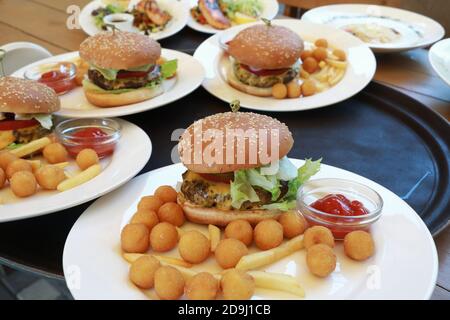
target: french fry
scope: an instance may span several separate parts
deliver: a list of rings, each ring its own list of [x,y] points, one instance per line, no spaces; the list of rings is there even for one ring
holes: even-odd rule
[[[339,61],[330,59],[326,59],[327,64],[330,66],[334,67],[338,69],[346,69],[346,68],[348,64],[346,61]]]
[[[68,165],[69,167],[69,162],[62,162],[58,163],[52,165],[60,168],[63,169],[67,167]]]
[[[329,68],[329,66],[326,66],[313,76],[316,79],[321,82],[326,82],[327,80]]]
[[[250,271],[247,273],[254,278],[256,287],[261,288],[279,291],[286,292],[297,296],[303,298],[305,297],[305,291],[295,278],[291,276],[283,274],[271,273],[266,272],[262,271]]]
[[[37,170],[41,167],[41,161],[39,160],[27,160],[27,162],[31,165],[33,172]]]
[[[327,65],[328,64],[324,61],[322,61],[319,63],[319,67],[322,69],[326,67]]]
[[[15,149],[11,150],[10,152],[20,158],[21,158],[42,149],[46,146],[51,143],[51,140],[47,137],[43,137],[45,138],[38,139],[31,142]]]
[[[340,82],[343,78],[345,74],[345,70],[341,69],[339,70],[338,70],[333,78],[329,78],[328,81],[329,85],[332,86],[333,86]]]
[[[242,257],[236,266],[236,269],[243,270],[251,270],[259,268],[267,265],[272,264],[282,259],[303,248],[303,236],[298,236],[288,241],[276,248],[247,255]]]
[[[80,185],[85,183],[100,174],[101,170],[102,169],[100,164],[95,164],[85,170],[66,180],[62,182],[57,186],[57,190],[61,192],[66,191]]]
[[[310,74],[302,68],[300,70],[300,78],[304,79],[308,79],[310,76]]]
[[[181,259],[173,257],[162,256],[156,255],[151,255],[155,258],[158,259],[161,263],[165,263],[170,265],[179,266],[187,268],[191,268],[192,266],[193,265]],[[143,256],[147,255],[149,254],[131,253],[124,253],[123,256],[126,261],[130,263],[131,263]]]
[[[211,252],[215,252],[215,250],[221,239],[221,229],[214,225],[209,224],[211,225],[208,225],[209,236],[210,242]]]

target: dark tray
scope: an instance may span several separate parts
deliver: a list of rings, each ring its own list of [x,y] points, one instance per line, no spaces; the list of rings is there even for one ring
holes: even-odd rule
[[[450,215],[449,153],[450,139],[450,127],[448,122],[425,106],[399,92],[373,82],[363,92],[348,100],[331,107],[303,112],[271,114],[287,124],[295,137],[295,145],[289,156],[296,158],[324,158],[324,163],[352,171],[375,181],[391,190],[401,197],[417,211],[435,236],[448,224]],[[62,277],[62,255],[65,240],[73,224],[90,203],[64,211],[37,218],[0,224],[0,261],[10,266],[23,269],[58,278]],[[171,140],[172,131],[178,128],[185,128],[195,120],[214,113],[228,111],[229,107],[200,88],[187,97],[164,107],[144,113],[125,117],[145,130],[153,141],[153,155],[141,173],[171,164],[171,153],[177,142]]]

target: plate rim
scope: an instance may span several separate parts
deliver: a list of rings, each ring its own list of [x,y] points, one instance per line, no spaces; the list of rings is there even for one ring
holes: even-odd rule
[[[443,72],[438,68],[434,57],[433,56],[438,47],[444,43],[449,43],[449,48],[450,46],[450,38],[446,38],[441,40],[437,42],[432,46],[428,52],[428,59],[433,69],[440,78],[449,86],[450,86],[450,70],[449,72],[449,76],[445,77]]]

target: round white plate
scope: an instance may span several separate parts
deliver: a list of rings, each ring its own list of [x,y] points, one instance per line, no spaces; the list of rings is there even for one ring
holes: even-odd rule
[[[173,35],[180,31],[187,23],[189,15],[187,1],[160,0],[156,0],[160,8],[169,12],[172,17],[171,21],[168,22],[164,30],[154,33],[150,33],[150,37],[156,40],[164,39]],[[83,31],[91,36],[103,31],[95,25],[93,16],[91,14],[94,10],[104,6],[101,0],[96,0],[87,4],[82,10],[79,17],[79,22]],[[129,9],[133,8],[139,1],[137,0],[132,0],[129,5]],[[135,32],[145,33],[134,27]]]
[[[353,173],[323,164],[321,171],[313,178],[344,178],[365,184],[375,189],[384,199],[383,215],[371,230],[376,246],[376,255],[364,262],[355,262],[344,256],[342,244],[338,243],[335,250],[338,258],[337,269],[327,279],[320,279],[311,275],[307,269],[304,249],[266,268],[266,271],[289,274],[297,278],[305,290],[307,299],[428,299],[434,290],[438,268],[437,254],[434,242],[426,226],[414,210],[392,192],[374,182]],[[181,174],[186,170],[180,163],[158,169],[140,176],[121,188],[98,200],[85,211],[74,225],[66,241],[63,256],[63,267],[66,281],[75,299],[139,299],[156,298],[152,290],[146,292],[138,290],[128,279],[129,264],[121,257],[120,240],[120,233],[123,226],[128,223],[135,210],[140,197],[153,193],[158,186],[167,184],[175,186],[181,179]],[[293,295],[257,290],[253,299],[294,299]],[[220,270],[212,256],[200,266],[193,266],[193,270]],[[182,228],[186,230],[196,228],[206,233],[207,227],[186,223]],[[176,248],[166,254],[173,257],[180,257]],[[300,166],[304,161],[293,160],[295,165]]]
[[[263,7],[261,17],[271,20],[275,18],[279,10],[279,6],[278,1],[274,0],[259,0]],[[223,30],[216,29],[209,25],[203,25],[199,23],[193,18],[189,12],[188,20],[187,25],[191,28],[195,30],[203,33],[214,34],[219,32]],[[197,6],[198,0],[190,0],[190,8]]]
[[[343,31],[335,29],[329,26],[316,24],[299,20],[289,19],[273,20],[273,24],[284,26],[298,33],[305,41],[314,43],[318,38],[324,38],[328,40],[331,47],[338,48],[346,51],[349,63],[344,78],[335,86],[321,93],[308,97],[302,97],[295,99],[284,99],[280,100],[269,97],[258,97],[239,91],[228,84],[226,78],[226,70],[231,63],[228,56],[221,47],[221,43],[231,40],[238,32],[248,27],[248,25],[237,26],[210,37],[201,44],[194,53],[194,57],[201,61],[206,71],[206,77],[202,84],[205,89],[215,96],[227,102],[239,99],[241,106],[249,109],[274,112],[286,111],[300,111],[322,107],[337,103],[347,99],[364,89],[374,76],[376,68],[376,61],[373,53],[364,43],[355,37]]]
[[[202,66],[196,59],[189,55],[178,51],[166,49],[162,49],[162,56],[169,60],[174,59],[178,59],[177,77],[163,81],[164,93],[148,100],[137,103],[124,106],[105,108],[96,107],[87,101],[82,87],[78,87],[60,97],[61,105],[61,110],[55,113],[60,116],[67,117],[81,118],[94,117],[118,117],[150,110],[170,103],[183,97],[195,90],[201,83],[204,78],[204,71]],[[78,52],[71,52],[39,61],[23,68],[15,72],[12,76],[23,77],[25,70],[30,67],[44,63],[63,61],[69,61],[78,57]]]
[[[429,52],[429,61],[433,68],[440,77],[450,86],[450,38],[441,41],[432,46]]]
[[[325,6],[313,9],[307,12],[302,16],[302,20],[324,24],[328,24],[334,27],[342,28],[349,24],[372,23],[397,30],[400,34],[400,38],[392,43],[374,44],[367,44],[372,48],[374,52],[399,52],[428,46],[443,38],[445,31],[443,27],[437,22],[425,16],[405,10],[385,6],[381,6],[360,4],[342,4]]]
[[[121,124],[121,137],[112,156],[102,159],[101,164],[103,168],[101,173],[96,177],[89,181],[79,186],[64,192],[39,190],[37,194],[27,198],[18,198],[13,195],[9,188],[5,188],[1,190],[1,197],[7,199],[5,203],[0,205],[0,222],[4,222],[29,218],[51,213],[69,208],[84,203],[101,196],[119,187],[134,177],[145,165],[149,160],[152,150],[152,145],[150,139],[146,133],[136,125],[121,119],[116,119]]]

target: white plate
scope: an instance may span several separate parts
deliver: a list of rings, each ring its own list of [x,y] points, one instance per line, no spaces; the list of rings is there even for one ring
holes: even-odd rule
[[[261,17],[271,20],[277,16],[279,9],[279,3],[275,0],[259,0],[261,3],[263,8],[262,12]],[[219,32],[223,30],[216,29],[209,25],[203,25],[197,22],[192,16],[189,11],[189,15],[187,25],[191,28],[195,30],[203,33],[214,34]],[[198,0],[190,0],[190,8],[197,6]]]
[[[150,37],[156,40],[164,39],[173,35],[183,29],[187,22],[189,15],[187,1],[159,0],[157,1],[161,9],[168,11],[172,17],[171,21],[169,21],[164,30],[154,33],[150,33]],[[96,0],[87,4],[82,10],[79,17],[79,22],[81,27],[84,32],[91,36],[103,31],[95,25],[93,16],[91,15],[92,11],[104,6],[101,0]],[[132,0],[129,5],[129,9],[133,8],[139,0]],[[135,32],[144,33],[136,28],[134,28]]]
[[[118,117],[150,110],[170,103],[183,97],[195,90],[201,83],[204,78],[204,71],[202,65],[190,55],[174,50],[162,49],[162,57],[169,59],[178,59],[177,77],[163,81],[164,93],[148,100],[141,102],[124,106],[105,108],[96,107],[88,102],[85,97],[82,87],[78,87],[60,97],[61,103],[61,110],[55,113],[60,116],[67,117],[81,118],[94,117]],[[25,70],[30,67],[44,63],[48,63],[62,61],[69,61],[78,57],[78,52],[71,52],[39,61],[23,68],[15,72],[12,76],[23,77]]]
[[[152,145],[148,136],[142,129],[131,123],[121,119],[116,119],[121,124],[121,137],[112,156],[102,159],[101,162],[103,168],[101,173],[96,177],[80,186],[74,188],[64,192],[50,191],[40,191],[36,194],[27,198],[20,199],[14,196],[8,187],[1,190],[1,196],[9,200],[4,204],[0,204],[0,222],[4,222],[29,218],[51,213],[69,208],[84,203],[101,196],[117,188],[131,179],[142,169],[149,160],[152,150]]]
[[[273,20],[273,24],[284,26],[296,32],[307,42],[314,42],[319,38],[324,38],[328,40],[331,47],[338,48],[346,51],[349,63],[344,78],[335,86],[321,93],[308,97],[302,97],[295,99],[284,99],[280,100],[269,97],[259,97],[247,94],[235,89],[228,84],[225,76],[227,68],[230,64],[228,56],[221,48],[221,43],[231,40],[238,32],[248,27],[250,25],[237,26],[210,37],[201,44],[194,53],[194,57],[201,61],[206,71],[206,77],[202,84],[205,89],[215,96],[227,102],[239,99],[242,107],[255,110],[276,112],[285,111],[300,111],[328,106],[347,99],[364,89],[373,78],[376,68],[376,61],[373,53],[364,43],[355,37],[343,31],[335,29],[329,26],[316,24],[299,20],[289,19]]]
[[[397,30],[400,34],[400,38],[392,43],[376,44],[367,44],[372,48],[374,52],[399,52],[428,46],[443,38],[445,31],[443,27],[437,22],[425,16],[405,10],[390,7],[382,6],[359,4],[342,4],[325,6],[313,9],[307,12],[302,16],[302,20],[318,23],[327,24],[339,28],[344,27],[349,24],[372,23]]]
[[[266,271],[289,274],[298,278],[305,290],[307,299],[428,299],[434,290],[438,268],[437,254],[434,242],[426,226],[414,210],[392,192],[374,182],[350,172],[323,164],[321,171],[313,178],[344,178],[365,184],[379,192],[383,198],[385,207],[381,219],[373,226],[371,231],[376,243],[376,255],[364,262],[355,262],[346,257],[341,243],[337,244],[335,251],[338,258],[337,269],[327,279],[318,279],[309,273],[306,266],[304,249],[266,268]],[[135,212],[137,204],[141,196],[153,193],[158,186],[163,184],[176,185],[185,169],[180,163],[155,170],[140,176],[116,191],[98,200],[85,211],[74,225],[66,241],[63,256],[63,268],[67,283],[75,299],[141,299],[154,298],[153,290],[146,294],[132,285],[128,278],[128,263],[121,258],[120,241],[120,231]],[[257,290],[254,299],[293,299],[291,295],[267,291]],[[220,270],[213,257],[209,257],[205,266],[194,266],[193,270]],[[206,233],[206,226],[184,224],[183,229],[197,228]],[[179,257],[177,248],[166,255]],[[293,160],[295,165],[300,166],[304,161]]]
[[[450,86],[450,38],[448,38],[439,42],[432,46],[429,52],[429,61],[433,68],[440,77]]]

